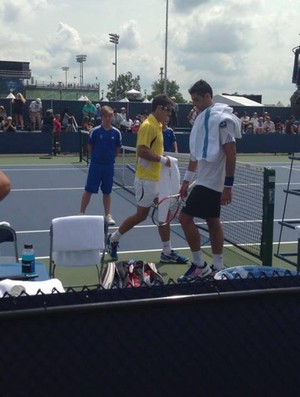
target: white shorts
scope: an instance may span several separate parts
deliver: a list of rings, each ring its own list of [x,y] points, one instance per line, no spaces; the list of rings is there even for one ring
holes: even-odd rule
[[[137,205],[143,207],[147,208],[151,207],[154,201],[158,196],[159,190],[159,182],[155,182],[151,180],[145,179],[143,179],[136,177],[134,182],[135,190],[135,194]]]

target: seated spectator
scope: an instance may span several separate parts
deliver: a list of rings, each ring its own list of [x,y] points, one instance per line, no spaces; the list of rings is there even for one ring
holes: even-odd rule
[[[127,115],[127,111],[125,107],[121,107],[120,110],[119,114],[120,114],[123,120],[126,119]]]
[[[120,129],[120,124],[123,119],[123,116],[119,113],[118,113],[116,109],[113,109],[113,112],[112,125],[117,128]]]
[[[267,115],[263,124],[263,129],[265,134],[274,133],[275,131],[275,125],[273,121],[272,121],[270,116],[268,115]]]
[[[276,117],[275,117],[274,121],[275,129],[275,133],[280,133],[281,135],[284,131],[284,123],[282,122],[280,117],[278,116]]]
[[[45,114],[42,120],[42,124],[41,131],[45,133],[50,133],[52,134],[54,126],[54,116],[53,111],[52,109],[48,109]]]
[[[96,110],[94,116],[95,121],[94,125],[97,126],[101,124],[101,106],[98,102],[96,105]]]
[[[133,121],[129,116],[127,113],[121,122],[120,125],[120,131],[123,132],[127,132],[131,133],[132,131]]]
[[[253,128],[255,132],[255,129],[258,125],[258,116],[257,112],[254,112],[251,118],[250,117],[250,121],[253,125]]]
[[[132,133],[137,134],[139,130],[141,123],[140,118],[139,120],[138,115],[133,122],[132,129]]]
[[[91,128],[92,130],[92,125],[89,117],[87,116],[86,115],[83,119],[82,126],[82,130],[90,132]]]
[[[250,122],[250,117],[248,115],[246,111],[244,111],[243,114],[240,119],[241,121],[241,129],[242,133],[245,133],[245,131],[247,127],[249,120]]]
[[[4,106],[1,105],[0,108],[0,128],[3,129],[7,116]]]
[[[292,135],[297,133],[297,127],[295,123],[295,116],[291,115],[286,122],[285,126],[285,130],[286,134],[288,134]]]
[[[259,117],[258,120],[258,122],[256,128],[254,130],[255,134],[264,134],[264,129],[263,124],[264,122],[263,117]]]
[[[11,116],[8,116],[5,122],[4,123],[3,131],[6,132],[16,132],[17,130],[16,126],[14,124]]]
[[[163,144],[164,142],[164,152],[173,152],[178,153],[178,148],[176,138],[176,136],[173,129],[168,126],[169,119],[167,118],[165,122],[162,123],[163,139],[164,139]]]
[[[254,126],[253,122],[248,122],[248,123],[245,130],[244,131],[245,134],[254,134]]]
[[[70,113],[68,108],[65,108],[61,114],[60,117],[61,122],[62,130],[65,130],[67,132],[74,131],[76,130],[75,125],[75,120],[74,116]]]
[[[94,117],[96,109],[95,104],[94,106],[90,99],[87,99],[85,104],[82,109],[83,118],[85,117],[89,117],[90,120],[93,116]]]

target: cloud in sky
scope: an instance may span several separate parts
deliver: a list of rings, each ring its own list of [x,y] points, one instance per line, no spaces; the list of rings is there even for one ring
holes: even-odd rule
[[[86,4],[79,0],[13,0],[2,0],[0,4],[0,19],[2,30],[2,38],[5,45],[1,49],[1,60],[29,61],[34,78],[39,82],[47,82],[52,75],[53,82],[64,81],[64,73],[60,67],[69,66],[69,80],[79,76],[79,66],[76,60],[76,54],[87,54],[87,60],[84,64],[84,81],[89,84],[99,80],[104,90],[109,82],[114,79],[114,46],[109,42],[108,33],[117,33],[121,36],[118,48],[118,74],[130,71],[136,76],[140,76],[141,88],[150,92],[152,83],[160,78],[160,68],[164,67],[165,53],[166,0],[129,0],[125,3],[114,0],[91,1]],[[295,0],[243,0],[243,2],[236,0],[169,0],[168,47],[168,78],[177,82],[184,97],[189,100],[188,89],[198,78],[205,78],[213,87],[215,93],[228,92],[238,92],[242,94],[262,94],[264,103],[276,103],[281,100],[286,106],[295,88],[291,81],[293,62],[292,48],[299,44],[298,18],[300,10],[300,3]]]

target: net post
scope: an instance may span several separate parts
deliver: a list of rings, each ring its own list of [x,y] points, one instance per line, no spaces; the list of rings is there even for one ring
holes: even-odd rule
[[[262,265],[267,266],[272,266],[273,252],[273,236],[274,212],[275,190],[275,170],[270,168],[264,168],[264,172],[263,201],[263,213],[262,226],[261,249],[261,255]]]

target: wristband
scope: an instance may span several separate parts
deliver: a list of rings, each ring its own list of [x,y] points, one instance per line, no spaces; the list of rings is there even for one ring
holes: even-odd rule
[[[234,177],[227,176],[225,177],[224,186],[230,188],[233,186],[234,181]]]
[[[188,169],[185,173],[183,180],[186,181],[191,182],[193,179],[195,175],[195,172],[191,171],[188,171]]]
[[[164,165],[166,165],[168,159],[166,158],[168,157],[160,156],[160,158],[159,162]]]

